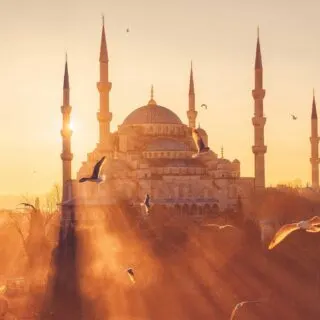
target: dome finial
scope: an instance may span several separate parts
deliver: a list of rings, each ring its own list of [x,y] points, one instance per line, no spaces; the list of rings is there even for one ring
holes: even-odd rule
[[[148,103],[148,105],[152,105],[155,106],[157,105],[156,101],[153,99],[154,93],[154,88],[152,84],[151,89],[151,97]]]
[[[221,147],[221,157],[223,160],[224,156],[224,149],[222,145]]]

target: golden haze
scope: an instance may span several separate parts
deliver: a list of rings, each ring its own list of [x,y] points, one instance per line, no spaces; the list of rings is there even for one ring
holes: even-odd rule
[[[15,0],[1,1],[0,22],[2,47],[0,54],[1,115],[0,119],[2,156],[0,170],[0,194],[45,193],[61,175],[61,114],[64,55],[68,50],[72,113],[75,131],[72,137],[73,167],[74,175],[98,139],[98,123],[96,117],[99,96],[96,87],[98,79],[101,13],[104,12],[110,63],[110,80],[113,84],[110,106],[113,117],[110,129],[115,130],[129,112],[148,101],[150,84],[154,84],[156,101],[172,109],[186,122],[190,60],[193,60],[197,107],[204,103],[208,105],[208,110],[199,109],[198,122],[208,131],[210,148],[217,152],[223,144],[226,158],[238,158],[241,162],[242,176],[254,176],[254,157],[251,150],[253,142],[253,127],[250,120],[253,115],[253,100],[251,94],[254,84],[254,73],[253,69],[256,40],[256,26],[260,24],[260,32],[266,94],[264,108],[267,118],[265,138],[268,149],[266,156],[266,185],[299,178],[304,182],[310,181],[310,118],[313,86],[318,97],[320,62],[319,21],[317,15],[320,5],[317,1],[309,1],[307,6],[303,3],[284,1],[200,1],[196,2],[176,1],[151,2],[143,0],[133,3],[129,1],[105,1],[81,2],[73,0],[49,3],[38,0],[23,2]],[[291,121],[290,113],[297,113],[298,121]]]

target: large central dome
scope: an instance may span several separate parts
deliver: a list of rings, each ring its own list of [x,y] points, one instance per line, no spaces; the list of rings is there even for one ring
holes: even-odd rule
[[[169,109],[162,106],[157,105],[156,101],[153,98],[153,85],[151,88],[151,98],[146,106],[143,106],[135,110],[127,116],[122,125],[146,124],[182,124],[182,123],[178,116],[173,112]]]
[[[123,123],[123,125],[146,124],[152,123],[163,124],[182,124],[182,123],[178,116],[173,112],[169,109],[165,107],[157,105],[146,105],[134,110],[134,111],[127,116]]]

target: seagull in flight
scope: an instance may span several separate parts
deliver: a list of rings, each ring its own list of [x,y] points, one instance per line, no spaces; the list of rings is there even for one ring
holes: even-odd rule
[[[146,214],[149,214],[150,206],[150,198],[149,194],[146,194],[146,195],[145,199],[143,203],[141,203],[141,206],[144,206],[146,210]]]
[[[100,176],[101,169],[102,165],[105,160],[105,156],[101,158],[102,159],[98,161],[94,167],[91,177],[84,177],[79,180],[80,183],[88,181],[95,182],[99,184],[100,183],[105,180],[105,178],[104,176]]]
[[[215,227],[219,229],[220,230],[227,228],[235,228],[235,226],[227,224],[227,225],[210,224],[205,224],[207,225],[201,225],[204,226],[211,227]]]
[[[134,272],[132,268],[128,268],[127,271],[129,277],[133,284],[134,283],[137,281],[135,281],[135,277]]]
[[[204,153],[209,151],[209,147],[206,147],[197,129],[193,129],[192,132],[193,139],[197,147],[198,151],[198,153],[192,156],[194,157],[194,158],[198,156],[199,154]]]
[[[24,203],[20,203],[17,205],[22,205],[32,208],[35,212],[36,210],[36,208],[31,204],[23,202]]]
[[[231,314],[230,319],[231,320],[235,319],[235,316],[239,308],[243,307],[245,304],[252,303],[261,303],[265,301],[263,300],[253,300],[251,301],[243,301],[235,305],[234,309],[233,309]]]
[[[320,217],[316,216],[314,216],[308,220],[302,221],[295,223],[286,224],[279,229],[270,243],[268,249],[270,250],[272,249],[282,241],[291,233],[297,230],[305,230],[306,232],[315,233],[320,232]]]
[[[205,104],[201,104],[201,106],[199,107],[207,109],[207,105]]]
[[[296,116],[292,114],[291,115],[291,116],[293,120],[297,120],[297,116]]]

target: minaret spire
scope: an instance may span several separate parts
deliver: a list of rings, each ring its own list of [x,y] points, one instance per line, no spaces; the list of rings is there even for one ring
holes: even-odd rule
[[[310,139],[311,147],[311,156],[310,161],[312,169],[312,188],[317,189],[319,188],[319,157],[318,146],[319,142],[318,129],[318,123],[316,106],[314,90],[313,88],[313,99],[312,103],[311,122],[311,135]]]
[[[313,88],[313,96],[312,109],[312,113],[311,118],[313,119],[317,119],[317,112],[315,98],[315,93]]]
[[[256,47],[255,68],[255,87],[252,91],[252,95],[254,99],[254,116],[252,119],[252,123],[254,127],[254,145],[252,146],[252,150],[254,154],[255,160],[255,185],[257,189],[265,189],[265,158],[264,154],[267,152],[267,148],[264,144],[264,128],[266,121],[266,117],[264,117],[263,106],[263,100],[265,96],[265,91],[263,88],[263,71],[261,54],[259,33],[259,29],[258,27],[257,43]]]
[[[102,30],[101,39],[100,52],[100,56],[99,61],[107,63],[109,61],[108,58],[108,54],[106,42],[105,29],[104,21],[104,17],[102,14]]]
[[[262,62],[261,53],[260,44],[259,29],[259,25],[257,28],[257,39],[256,50],[255,67],[256,71],[258,69],[262,69]]]
[[[64,77],[63,88],[65,91],[65,89],[69,90],[69,81],[68,66],[67,54],[66,52],[65,59],[65,66]],[[69,100],[68,103],[66,104],[69,104]]]
[[[99,122],[99,141],[98,148],[102,151],[112,151],[112,146],[110,130],[110,123],[112,119],[112,114],[109,110],[109,93],[112,87],[112,83],[110,81],[109,83],[108,64],[109,60],[108,55],[106,40],[104,20],[104,16],[102,16],[102,28],[100,50],[100,55],[99,59],[100,65],[100,80],[97,84],[98,89],[100,97],[100,108],[97,114],[97,118]]]
[[[195,128],[196,126],[196,122],[197,112],[195,109],[195,97],[194,84],[193,73],[193,69],[192,60],[191,63],[190,75],[189,84],[189,105],[187,113],[187,115],[189,122],[189,127],[191,128]]]
[[[70,114],[72,109],[69,103],[69,95],[70,91],[69,82],[69,75],[68,71],[67,54],[66,56],[63,86],[63,105],[61,106],[61,110],[63,117],[63,123],[61,132],[62,140],[63,140],[61,157],[63,166],[63,196],[62,201],[68,200],[68,193],[67,184],[70,179],[71,181],[71,163],[73,158],[73,154],[71,152],[71,138],[72,132],[70,128]]]

